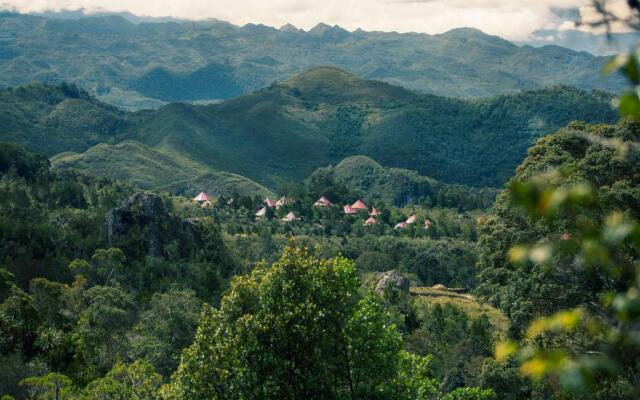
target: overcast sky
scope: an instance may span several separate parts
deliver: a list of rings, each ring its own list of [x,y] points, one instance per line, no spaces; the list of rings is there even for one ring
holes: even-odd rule
[[[279,27],[287,22],[307,30],[320,22],[339,25],[349,30],[357,29],[408,32],[440,33],[458,27],[472,27],[513,40],[524,40],[534,31],[540,29],[568,29],[573,27],[572,21],[577,15],[589,16],[591,0],[345,0],[107,0],[0,0],[0,7],[23,12],[33,12],[84,9],[90,11],[128,11],[138,15],[159,17],[168,16],[190,19],[216,18],[241,25],[251,22]],[[610,2],[624,3],[624,0],[610,0]]]

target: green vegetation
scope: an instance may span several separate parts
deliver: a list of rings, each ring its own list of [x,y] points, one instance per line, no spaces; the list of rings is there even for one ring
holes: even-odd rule
[[[626,121],[614,126],[574,124],[542,140],[533,148],[504,193],[499,196],[490,218],[480,225],[478,293],[503,310],[511,320],[510,340],[496,348],[496,357],[506,362],[502,367],[505,372],[519,365],[520,374],[533,379],[532,396],[554,388],[558,398],[565,396],[600,399],[630,399],[638,397],[637,330],[638,301],[637,258],[640,236],[636,222],[639,209],[637,147],[640,129],[637,123]]]
[[[28,149],[49,155],[69,151],[83,151],[89,147],[102,142],[111,141],[123,128],[125,114],[114,107],[102,103],[74,85],[64,83],[58,86],[34,83],[14,88],[0,89],[0,141],[10,141],[25,145]]]
[[[167,390],[168,398],[221,399],[261,398],[268,399],[322,398],[367,399],[419,399],[436,392],[433,381],[429,378],[428,359],[403,353],[401,337],[385,313],[379,298],[358,295],[359,281],[353,264],[341,258],[319,261],[300,251],[286,249],[281,259],[269,268],[265,265],[256,267],[249,275],[235,278],[219,309],[205,309],[193,346],[185,351],[182,363]]]
[[[503,39],[472,29],[456,29],[440,35],[406,34],[356,31],[351,33],[341,28],[320,24],[307,32],[284,28],[280,30],[260,25],[235,26],[226,22],[212,20],[197,22],[178,21],[133,23],[120,16],[99,16],[76,19],[58,19],[3,13],[0,17],[0,84],[11,86],[37,81],[59,82],[66,79],[115,104],[136,107],[158,104],[158,100],[173,101],[208,99],[225,99],[250,92],[289,77],[313,66],[334,65],[370,79],[382,80],[412,89],[448,96],[475,97],[509,93],[559,84],[570,84],[586,89],[598,88],[618,92],[625,85],[620,77],[602,77],[599,72],[607,59],[554,46],[535,48],[529,46],[519,47]],[[43,48],[56,49],[52,52],[42,52]]]
[[[640,283],[640,110],[637,55],[615,59],[609,67],[621,70],[635,87],[614,101],[627,119],[618,121],[606,92],[585,92],[566,86],[472,100],[422,95],[380,81],[366,81],[333,67],[316,68],[252,94],[219,103],[168,104],[155,111],[123,112],[100,102],[75,86],[34,84],[0,90],[2,132],[0,138],[19,143],[0,143],[0,394],[3,399],[65,400],[94,399],[255,399],[614,400],[637,399],[640,393]],[[184,47],[210,53],[235,44],[203,37],[219,28],[227,35],[261,35],[264,44],[276,37],[303,40],[312,38],[320,55],[325,41],[347,45],[357,35],[363,41],[370,35],[321,25],[308,33],[251,26],[240,28],[215,22],[134,25],[118,17],[58,21],[3,13],[0,24],[15,23],[8,31],[29,31],[17,41],[25,46],[21,54],[0,39],[1,68],[10,71],[16,58],[27,58],[43,32],[56,31],[61,61],[78,40],[100,36],[114,54],[112,68],[88,72],[94,84],[121,79],[119,84],[157,97],[241,93],[247,80],[260,81],[259,74],[238,81],[236,59],[213,65],[188,50],[179,62],[169,56],[165,65],[150,66],[131,58],[127,68],[116,65],[121,54],[141,51],[123,38],[135,34],[138,46],[157,44],[147,57]],[[464,51],[468,60],[503,59],[525,51],[472,30],[457,30],[438,37],[452,53]],[[273,54],[243,61],[242,68],[287,69]],[[560,61],[546,61],[545,71],[563,77],[556,67],[567,56],[561,48],[545,48]],[[25,74],[60,67],[58,60],[20,65]],[[536,62],[520,63],[513,74],[540,70]],[[81,51],[67,66],[69,74],[87,59]],[[212,198],[197,203],[192,196],[204,189]],[[516,172],[495,200],[495,187],[504,184],[517,164]],[[378,35],[400,41],[425,35]],[[144,36],[174,37],[162,45]],[[592,66],[564,72],[577,78]],[[465,72],[449,61],[450,76]],[[122,77],[136,69],[145,69],[130,81]],[[636,21],[640,4],[629,1]],[[598,64],[584,53],[579,59]],[[497,71],[478,61],[484,71]]]
[[[326,67],[314,69],[266,89],[222,103],[202,106],[171,104],[154,111],[127,113],[112,110],[77,89],[70,95],[64,95],[66,88],[41,85],[0,91],[4,111],[1,125],[10,127],[0,137],[21,143],[29,149],[53,155],[65,151],[82,152],[101,141],[113,145],[126,139],[135,141],[163,155],[154,154],[142,147],[129,144],[121,149],[135,152],[132,159],[141,161],[139,172],[108,147],[99,146],[83,156],[61,157],[58,166],[68,159],[73,164],[89,166],[94,173],[103,173],[110,166],[123,165],[123,172],[117,168],[107,176],[129,176],[136,182],[162,180],[165,185],[181,180],[194,169],[207,168],[199,174],[223,171],[246,177],[273,190],[286,181],[301,181],[319,167],[336,164],[349,155],[366,155],[385,166],[407,169],[443,182],[483,187],[496,187],[504,183],[536,139],[577,119],[589,122],[614,122],[618,115],[610,107],[610,96],[602,92],[585,92],[564,86],[512,95],[475,100],[459,100],[416,93],[381,82],[363,80],[335,68]],[[407,176],[409,188],[390,188],[402,193],[405,189],[422,191],[426,182],[410,173],[390,169],[382,175]],[[169,165],[181,164],[174,174],[164,177],[147,170],[157,159],[167,160]],[[96,112],[61,114],[56,110],[70,102],[88,107]],[[463,188],[454,189],[462,195]]]
[[[70,153],[62,153],[55,156],[51,159],[53,167],[60,169],[71,169],[83,171],[94,175],[128,183],[134,187],[146,190],[156,190],[189,196],[193,197],[202,191],[215,195],[231,196],[235,193],[242,195],[256,195],[264,197],[273,196],[273,193],[264,187],[243,177],[231,173],[211,171],[205,166],[197,164],[187,159],[174,157],[153,150],[139,143],[132,141],[124,141],[116,145],[100,144],[80,154]]]
[[[559,241],[564,233],[573,234],[572,229],[581,218],[601,218],[610,212],[617,210],[636,218],[640,217],[640,198],[637,187],[640,182],[640,171],[635,159],[623,156],[618,150],[607,145],[608,141],[619,142],[631,147],[639,138],[638,124],[625,122],[615,126],[574,124],[542,140],[529,151],[529,155],[519,168],[512,182],[528,179],[552,169],[558,169],[560,175],[544,178],[558,188],[580,183],[588,184],[596,188],[601,204],[598,210],[576,210],[575,214],[563,216],[550,224],[543,220],[529,220],[524,211],[517,208],[507,192],[500,195],[493,209],[493,215],[480,225],[480,284],[479,292],[504,311],[511,320],[514,335],[520,336],[531,321],[538,316],[550,314],[564,308],[590,304],[598,299],[601,294],[620,285],[618,279],[602,275],[597,271],[577,271],[571,265],[570,258],[557,256],[550,267],[538,267],[528,264],[523,268],[516,268],[506,257],[510,248],[520,243]]]
[[[397,206],[401,206],[412,203],[423,203],[427,206],[452,207],[458,207],[462,209],[479,209],[488,208],[492,205],[498,191],[489,188],[481,189],[459,185],[448,185],[440,183],[431,178],[422,176],[413,171],[397,168],[386,168],[366,156],[353,156],[343,160],[336,166],[325,171],[319,171],[315,173],[333,173],[337,182],[354,191],[367,201],[380,201]]]
[[[105,178],[100,180],[68,170],[50,169],[47,159],[26,152],[18,145],[0,145],[2,196],[3,255],[15,254],[12,249],[20,249],[21,258],[5,257],[2,261],[0,295],[1,363],[7,367],[0,377],[0,391],[21,398],[101,398],[108,395],[123,398],[175,398],[185,391],[210,398],[209,386],[203,386],[198,374],[208,371],[221,378],[218,397],[237,397],[236,385],[277,399],[290,391],[362,398],[378,393],[381,398],[422,398],[425,393],[443,398],[492,399],[493,391],[467,388],[481,386],[477,378],[438,384],[458,367],[433,359],[408,340],[423,323],[413,317],[427,311],[428,305],[369,293],[368,283],[361,285],[358,276],[396,268],[421,286],[439,283],[455,286],[473,285],[474,250],[468,240],[473,240],[476,210],[462,213],[448,209],[397,208],[378,202],[387,215],[382,229],[363,230],[363,217],[340,216],[340,208],[319,210],[312,207],[317,192],[341,193],[340,201],[357,197],[327,173],[314,174],[306,183],[287,187],[299,198],[259,222],[252,215],[262,204],[262,198],[233,193],[233,203],[217,197],[209,207],[201,208],[188,198],[136,193]],[[298,337],[306,350],[296,351],[291,369],[282,369],[282,377],[264,375],[287,354],[275,349],[271,358],[267,352],[271,338],[261,344],[260,339],[291,332],[288,348]],[[115,146],[101,145],[87,152],[101,165],[100,152],[112,152],[122,160],[121,170],[127,169],[126,159],[132,154],[148,155],[148,164],[177,165],[132,141]],[[205,343],[227,349],[224,362],[203,365],[189,361]],[[394,233],[392,222],[406,219],[410,213],[433,219],[428,231],[421,226]],[[214,330],[210,319],[217,314],[238,337],[195,334]],[[458,322],[471,325],[489,309],[467,310],[454,306]],[[285,212],[307,209],[307,220],[288,224],[278,221]],[[247,317],[229,313],[240,305],[257,318],[249,331],[239,330]],[[335,348],[335,335],[325,335],[326,323],[340,330],[346,349]],[[326,307],[292,319],[287,310],[307,310],[302,304]],[[491,342],[498,338],[492,321],[481,334]],[[487,354],[475,350],[459,359],[464,363]],[[277,383],[293,376],[301,382],[298,388]],[[221,296],[232,274],[249,273],[235,278],[226,296]],[[299,334],[289,328],[294,321],[307,321]],[[312,255],[286,246],[318,248]],[[256,348],[239,338],[254,334]],[[306,355],[315,351],[322,363],[312,362]],[[325,323],[311,318],[318,312],[326,316]],[[71,154],[62,154],[54,160],[80,158]],[[257,303],[253,288],[265,291]],[[353,260],[330,258],[341,252]],[[279,333],[262,330],[266,327],[283,328]],[[266,323],[280,314],[281,324]],[[272,291],[279,287],[287,290],[281,295]],[[381,351],[363,351],[374,345]],[[274,302],[263,302],[269,294]],[[247,379],[255,373],[263,378]]]
[[[121,361],[139,359],[151,363],[149,368],[168,374],[176,368],[182,348],[190,343],[195,331],[202,301],[215,303],[234,268],[215,226],[185,222],[170,215],[157,195],[136,195],[115,209],[132,191],[127,186],[104,179],[49,169],[47,158],[32,155],[15,145],[0,144],[0,301],[0,392],[13,395],[17,398],[47,398],[53,392],[66,393],[70,386],[84,385],[97,379],[120,379]]]

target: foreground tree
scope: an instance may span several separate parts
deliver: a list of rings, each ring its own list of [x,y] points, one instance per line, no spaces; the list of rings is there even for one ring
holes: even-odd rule
[[[88,400],[101,400],[105,399],[116,400],[154,400],[159,398],[159,390],[162,383],[162,376],[156,372],[152,365],[142,360],[138,360],[131,364],[127,364],[117,363],[107,375],[92,382],[81,392],[78,398]]]
[[[378,298],[373,295],[360,295],[360,283],[353,263],[340,257],[326,260],[315,259],[305,250],[287,248],[280,260],[271,266],[261,265],[248,275],[235,277],[219,309],[208,307],[204,311],[194,344],[183,353],[182,362],[171,383],[163,389],[166,399],[305,399],[397,399],[422,398],[435,392],[435,384],[429,376],[428,360],[401,351],[401,337],[385,312]]]
[[[542,140],[533,148],[504,193],[499,198],[490,217],[482,224],[480,246],[480,293],[504,310],[512,319],[512,342],[505,343],[496,350],[499,358],[506,359],[516,353],[521,373],[558,390],[558,398],[562,398],[564,390],[581,393],[580,398],[614,399],[635,398],[640,394],[640,347],[638,343],[640,312],[639,287],[640,230],[636,222],[640,216],[640,175],[639,152],[640,125],[626,120],[615,126],[587,126],[576,124]]]
[[[553,291],[546,290],[547,308],[530,309],[532,316],[539,316],[527,326],[521,325],[522,340],[503,343],[496,348],[496,357],[500,360],[514,358],[520,365],[520,372],[524,375],[570,392],[570,398],[620,399],[640,397],[640,228],[638,221],[640,213],[640,194],[638,190],[640,147],[640,130],[637,123],[640,119],[640,70],[637,50],[632,54],[614,57],[607,68],[611,71],[618,70],[629,79],[632,88],[615,99],[621,114],[629,120],[616,127],[600,127],[597,132],[573,129],[573,146],[567,146],[565,151],[550,151],[545,154],[530,152],[529,165],[525,163],[503,197],[527,213],[513,211],[509,219],[513,222],[516,214],[521,214],[519,226],[536,227],[532,235],[518,236],[524,231],[513,224],[511,249],[503,255],[502,266],[517,266],[515,270],[526,271],[540,283],[549,282],[551,277],[557,283],[574,277],[569,289],[559,295],[568,297],[562,305]],[[603,0],[594,0],[593,4],[601,16],[594,21],[586,21],[590,25],[611,27],[615,24],[623,24],[640,31],[640,1],[627,0],[628,13],[619,14],[620,3]],[[497,251],[504,251],[504,242],[495,246],[485,241],[484,283],[505,281],[510,273],[499,270],[485,261],[499,261]],[[530,167],[536,164],[551,171],[533,171]],[[576,153],[583,162],[571,162]],[[508,214],[506,207],[501,210],[502,219]],[[528,176],[521,174],[527,168],[533,173]],[[555,141],[560,134],[548,138],[549,142]],[[536,285],[534,291],[539,291],[543,285]]]

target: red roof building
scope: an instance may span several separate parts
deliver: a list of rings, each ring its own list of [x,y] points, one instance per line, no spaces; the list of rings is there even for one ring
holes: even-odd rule
[[[408,226],[405,222],[401,222],[397,224],[394,227],[394,229],[406,229]]]
[[[290,204],[291,200],[290,199],[286,197],[281,197],[275,204],[275,208],[278,209],[288,204]]]
[[[289,212],[282,220],[284,222],[293,222],[299,220],[299,219],[293,212]]]
[[[322,196],[321,198],[317,200],[314,204],[315,207],[328,207],[332,205],[332,204],[326,197]]]
[[[365,226],[369,226],[377,224],[377,222],[376,218],[372,217],[369,217],[364,223]]]
[[[360,211],[367,211],[368,209],[368,208],[365,203],[364,204],[361,200],[357,200],[351,207],[354,209]]]
[[[276,207],[276,203],[272,200],[270,198],[266,198],[264,201],[264,203],[267,207],[271,208],[275,208]]]
[[[374,207],[371,211],[369,215],[373,217],[376,217],[382,215],[382,212]]]
[[[206,193],[202,192],[198,194],[193,200],[196,202],[202,203],[210,200],[209,196]]]
[[[563,241],[567,241],[571,240],[572,237],[570,233],[568,232],[564,232],[561,236],[561,240]]]
[[[257,218],[261,218],[265,217],[267,212],[267,208],[265,207],[261,208],[255,215]]]
[[[358,210],[354,209],[353,207],[349,205],[345,205],[343,208],[345,214],[349,215],[356,214],[357,214]]]
[[[424,229],[429,229],[432,224],[431,220],[425,219],[424,224]]]
[[[415,223],[417,218],[416,217],[415,215],[411,215],[405,222],[407,224],[413,224]]]

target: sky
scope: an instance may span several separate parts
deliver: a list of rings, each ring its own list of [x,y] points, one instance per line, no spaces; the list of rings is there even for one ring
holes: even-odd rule
[[[590,0],[111,0],[107,1],[93,0],[0,0],[0,8],[23,12],[35,12],[83,9],[87,12],[104,11],[127,11],[140,16],[164,17],[168,16],[187,19],[201,19],[214,18],[238,24],[257,23],[278,27],[290,22],[300,28],[309,29],[321,22],[333,25],[339,25],[348,30],[356,29],[405,32],[441,33],[457,27],[471,27],[512,40],[525,40],[534,32],[541,29],[558,30],[574,29],[573,21],[579,16],[588,20],[594,15]],[[624,6],[624,0],[609,0],[614,8]]]

